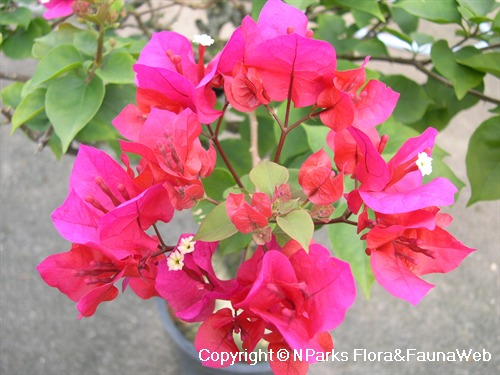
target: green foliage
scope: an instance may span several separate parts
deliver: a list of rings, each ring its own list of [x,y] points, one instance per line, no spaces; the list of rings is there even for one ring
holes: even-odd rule
[[[211,175],[203,180],[205,192],[211,199],[221,200],[225,198],[224,193],[225,191],[234,185],[234,180],[230,173],[226,169],[222,168],[215,168]]]
[[[64,44],[58,46],[53,49],[45,56],[41,59],[36,68],[32,78],[30,87],[35,87],[47,81],[55,78],[69,71],[82,66],[82,58],[78,50],[72,44]]]
[[[38,18],[33,18],[26,29],[22,25],[18,25],[16,29],[12,32],[5,32],[2,30],[3,43],[2,41],[1,49],[5,55],[13,59],[24,59],[32,56],[32,47],[35,39],[40,37],[50,32],[50,27],[44,19]]]
[[[457,8],[455,0],[441,0],[437,1],[433,0],[402,0],[393,5],[394,7],[403,9],[414,16],[438,23],[460,23],[461,16]]]
[[[308,211],[302,209],[298,209],[292,211],[286,215],[277,217],[276,221],[279,227],[291,238],[299,242],[303,249],[308,250],[314,231],[314,225]]]
[[[488,73],[494,75],[498,78],[500,78],[500,52],[493,52],[489,53],[485,53],[483,54],[479,53],[463,58],[458,58],[457,63],[461,64],[481,72]]]
[[[270,196],[273,196],[276,187],[287,182],[289,177],[288,169],[282,166],[272,162],[268,161],[263,161],[253,168],[250,174],[250,178],[258,190]]]
[[[252,234],[245,234],[238,232],[230,237],[223,240],[219,242],[219,248],[221,255],[226,255],[238,252],[242,250],[247,247],[250,243],[252,239]]]
[[[194,240],[198,240],[208,242],[213,242],[222,240],[230,237],[238,232],[236,228],[232,223],[227,214],[225,201],[211,210],[208,214],[201,222],[198,231],[195,236]]]
[[[433,44],[431,55],[432,60],[435,65],[436,70],[446,78],[452,82],[456,95],[459,100],[463,98],[469,90],[476,87],[481,84],[484,74],[484,73],[478,71],[457,63],[457,54],[452,51],[445,40],[440,40]],[[471,47],[467,47],[467,57],[473,56],[480,52]]]
[[[40,113],[45,110],[45,96],[46,88],[39,88],[26,96],[21,100],[12,118],[12,126],[11,133],[15,131],[19,127],[28,121],[32,119]]]
[[[393,114],[394,118],[398,121],[406,124],[410,124],[416,122],[422,118],[425,114],[429,105],[433,102],[424,89],[414,81],[402,75],[391,75],[387,76],[383,76],[382,81],[392,88],[392,89],[400,94],[397,106]]]
[[[117,38],[111,30],[111,21],[117,17],[112,14],[122,7],[117,2],[110,8],[104,2],[94,20],[97,24],[87,23],[85,28],[69,23],[62,23],[52,30],[48,22],[41,18],[34,17],[29,8],[4,6],[6,17],[2,17],[0,24],[3,39],[2,50],[10,58],[20,58],[33,57],[39,60],[32,78],[19,91],[19,84],[2,92],[4,104],[15,109],[12,118],[12,132],[25,125],[32,131],[32,138],[37,139],[52,126],[54,131],[48,143],[55,153],[66,152],[73,140],[96,145],[107,141],[113,148],[117,143],[118,133],[111,122],[126,105],[135,101],[134,73],[132,67],[136,60],[136,50],[127,50],[137,45],[137,39]]]
[[[354,277],[367,299],[370,297],[371,289],[373,283],[375,279],[370,264],[370,258],[365,252],[366,246],[366,242],[359,239],[359,237],[356,233],[356,226],[335,224],[328,226],[328,232],[333,251],[336,257],[349,263]],[[337,211],[342,212],[345,206],[337,208]]]
[[[14,108],[18,106],[22,99],[21,95],[24,84],[20,82],[15,82],[5,87],[0,91],[0,95],[2,102],[5,107],[12,107]]]
[[[471,186],[472,194],[468,204],[469,205],[482,200],[493,200],[500,199],[500,116],[495,116],[482,123],[476,130],[470,139],[466,160],[467,169],[467,173]]]
[[[55,132],[61,140],[63,152],[66,152],[69,146],[75,137],[90,121],[98,111],[102,103],[105,92],[104,84],[99,77],[95,77],[89,82],[76,74],[69,74],[51,81],[48,86],[45,103],[47,115],[53,126]]]
[[[107,56],[102,66],[96,70],[96,74],[106,83],[123,84],[130,84],[134,83],[134,73],[131,66],[135,63],[135,59],[128,53],[124,51],[116,51]]]

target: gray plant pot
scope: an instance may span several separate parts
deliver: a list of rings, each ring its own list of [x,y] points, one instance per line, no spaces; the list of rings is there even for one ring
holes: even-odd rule
[[[249,365],[242,363],[237,363],[228,367],[222,368],[214,368],[203,366],[199,358],[198,353],[194,347],[193,343],[186,338],[177,327],[169,314],[165,300],[157,297],[156,301],[158,309],[166,331],[170,338],[175,344],[176,354],[180,364],[182,373],[186,375],[238,375],[236,374],[274,375],[268,363],[258,363],[255,365]]]

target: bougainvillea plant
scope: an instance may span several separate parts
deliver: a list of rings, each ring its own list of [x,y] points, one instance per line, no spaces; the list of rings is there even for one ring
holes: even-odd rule
[[[101,150],[81,145],[70,178],[68,198],[51,216],[59,233],[72,244],[70,251],[49,256],[36,267],[44,280],[76,302],[80,317],[92,317],[101,302],[116,299],[121,289],[131,288],[140,298],[164,297],[177,317],[187,322],[201,322],[194,344],[198,351],[237,353],[242,350],[251,351],[263,340],[270,349],[309,349],[327,353],[334,348],[330,332],[340,324],[356,296],[355,279],[363,281],[362,290],[370,289],[365,280],[374,279],[392,295],[415,305],[435,286],[420,278],[429,273],[445,273],[455,269],[471,251],[444,229],[453,219],[439,208],[453,204],[458,189],[446,178],[432,175],[432,155],[437,131],[431,127],[385,152],[392,139],[378,130],[391,115],[400,95],[378,80],[367,80],[368,58],[358,69],[337,70],[335,49],[329,42],[313,38],[305,13],[278,0],[268,0],[256,21],[247,16],[218,54],[205,64],[206,49],[214,41],[207,35],[198,35],[191,41],[178,33],[166,31],[154,34],[135,63],[136,103],[127,105],[112,123],[126,140],[120,140],[121,164]],[[200,223],[196,233],[179,233],[178,243],[165,244],[158,223],[169,223],[178,211],[191,209]],[[249,149],[240,151],[251,155],[251,165],[247,167],[227,152],[232,139],[225,139],[228,118],[239,112],[250,120],[241,123],[240,137],[247,137]],[[330,250],[313,239],[314,230],[324,227],[354,229],[350,231],[330,231],[333,244],[342,242],[342,235],[358,241],[362,246]],[[287,142],[301,127],[319,146],[312,152],[292,158]],[[222,278],[212,260],[239,251],[242,259],[232,279]],[[291,359],[287,362],[271,361],[270,366],[275,373],[307,373],[309,363]],[[214,367],[230,365],[208,360],[203,364]],[[361,261],[368,267],[354,267],[349,260]],[[226,307],[218,308],[215,301],[226,301]]]

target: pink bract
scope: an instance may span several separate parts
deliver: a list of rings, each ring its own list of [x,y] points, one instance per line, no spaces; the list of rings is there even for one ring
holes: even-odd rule
[[[112,252],[102,246],[89,246],[74,244],[69,252],[51,255],[37,266],[37,270],[48,285],[57,288],[69,298],[78,303],[77,308],[80,313],[80,317],[88,317],[94,314],[98,306],[102,302],[113,300],[118,296],[119,292],[114,284],[123,278],[134,279],[134,289],[141,298],[148,298],[158,295],[153,287],[155,277],[157,260],[151,261],[141,257],[132,255],[125,259],[120,260],[111,256]]]
[[[173,215],[173,208],[167,191],[162,185],[155,185],[143,190],[137,186],[127,172],[104,152],[88,146],[81,146],[74,165],[70,181],[70,192],[64,203],[54,211],[52,218],[56,228],[64,238],[72,242],[83,244],[101,244],[114,250],[114,256],[119,259],[126,256],[140,248],[151,251],[156,247],[157,242],[144,231],[157,221],[169,222]]]
[[[371,265],[376,279],[388,292],[415,305],[435,286],[423,280],[419,276],[431,273],[446,273],[458,267],[464,258],[475,250],[464,246],[439,225],[449,224],[448,215],[442,216],[436,208],[395,215],[377,214],[377,225],[366,234],[367,246],[370,253]]]
[[[184,255],[184,265],[183,269],[178,271],[169,270],[166,259],[158,265],[158,275],[156,279],[156,288],[159,294],[168,301],[170,306],[178,317],[188,322],[201,321],[205,320],[213,312],[216,299],[229,299],[231,293],[235,286],[234,281],[225,281],[221,280],[216,276],[212,266],[212,257],[215,251],[217,243],[212,243],[196,241],[193,252]],[[179,239],[179,244],[182,238],[193,236],[189,234],[183,234]]]
[[[437,133],[435,129],[429,128],[419,136],[406,141],[393,158],[387,164],[371,141],[361,130],[352,127],[348,129],[361,150],[362,158],[358,163],[354,173],[356,178],[361,184],[360,188],[351,192],[348,198],[349,207],[353,212],[357,212],[363,202],[376,212],[391,214],[408,212],[431,206],[446,206],[454,203],[454,195],[457,191],[456,187],[448,180],[443,178],[437,178],[422,186],[422,175],[415,163],[418,153],[423,152],[430,153]]]
[[[69,16],[73,14],[73,4],[75,0],[52,0],[45,2],[38,1],[47,9],[43,15],[45,19],[52,19],[56,18]]]

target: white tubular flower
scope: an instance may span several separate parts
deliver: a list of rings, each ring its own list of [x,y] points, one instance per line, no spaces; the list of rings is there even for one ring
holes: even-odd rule
[[[428,156],[426,152],[420,152],[422,153],[418,153],[418,158],[416,162],[416,164],[421,172],[422,176],[429,175],[432,173],[432,158]]]
[[[175,271],[182,270],[182,269],[184,265],[183,259],[184,261],[184,254],[181,253],[177,251],[174,251],[168,256],[167,261],[169,271]]]
[[[180,242],[180,243],[177,248],[177,249],[180,253],[185,254],[193,252],[195,248],[196,241],[191,241],[193,240],[193,236],[188,236],[190,237],[182,238]]]
[[[214,43],[214,39],[212,39],[209,35],[205,34],[200,34],[202,35],[194,35],[192,41],[194,43],[199,44],[203,46],[210,46]]]

